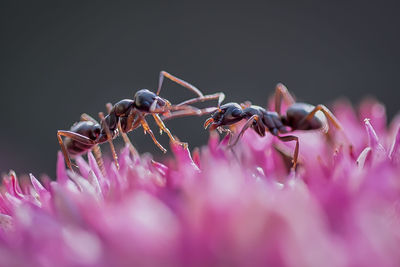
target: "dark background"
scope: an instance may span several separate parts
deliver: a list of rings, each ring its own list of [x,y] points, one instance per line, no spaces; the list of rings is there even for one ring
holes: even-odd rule
[[[399,94],[398,73],[400,64],[399,7],[395,2],[373,1],[292,1],[265,1],[258,3],[235,4],[231,2],[221,3],[174,3],[168,1],[137,3],[73,1],[25,1],[0,1],[1,36],[0,49],[0,96],[1,102],[0,173],[13,169],[20,173],[32,172],[36,175],[47,173],[54,178],[56,155],[59,148],[56,136],[57,129],[68,129],[84,111],[94,116],[104,109],[105,103],[133,97],[134,92],[142,88],[156,89],[159,70],[166,70],[192,83],[207,94],[223,90],[227,95],[226,101],[242,101],[247,99],[264,106],[277,81],[282,81],[302,100],[312,103],[328,103],[341,96],[346,96],[356,103],[364,95],[374,95],[385,104],[391,117],[398,109]],[[179,119],[166,123],[173,132],[192,147],[205,144],[208,134],[202,127],[205,117]],[[148,136],[144,136],[141,129],[129,135],[141,153],[146,151],[161,155]],[[175,103],[193,95],[167,81],[161,95]],[[163,136],[159,140],[168,148],[167,138]]]

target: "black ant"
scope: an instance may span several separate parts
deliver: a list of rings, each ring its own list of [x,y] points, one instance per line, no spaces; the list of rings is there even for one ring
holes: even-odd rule
[[[101,120],[100,124],[94,119],[86,114],[81,114],[81,120],[73,125],[69,131],[59,130],[57,136],[67,165],[72,171],[72,165],[69,155],[76,156],[84,153],[93,149],[97,161],[100,166],[104,170],[101,158],[101,154],[98,144],[109,142],[115,163],[118,169],[117,156],[112,142],[120,133],[130,148],[132,153],[137,153],[126,134],[142,126],[145,133],[149,134],[156,145],[165,153],[166,149],[157,141],[144,116],[151,114],[160,129],[160,133],[166,132],[171,141],[186,147],[187,144],[179,141],[174,138],[170,131],[165,125],[159,114],[168,119],[184,116],[197,115],[199,116],[210,112],[209,108],[201,110],[189,105],[193,103],[216,99],[218,99],[218,107],[225,97],[223,93],[218,93],[210,95],[205,95],[198,89],[194,86],[164,71],[160,71],[159,82],[157,93],[152,92],[146,89],[142,89],[136,92],[133,99],[124,99],[113,105],[107,103],[108,113],[106,117],[100,111],[99,116]],[[198,96],[175,105],[172,105],[169,101],[159,96],[164,78],[165,77],[190,90]],[[65,137],[64,141],[61,136]]]
[[[283,134],[297,130],[314,130],[321,129],[327,132],[328,128],[327,118],[337,129],[342,130],[342,127],[337,119],[329,109],[323,105],[314,106],[306,103],[296,103],[294,99],[283,84],[280,83],[276,86],[274,99],[275,103],[275,112],[267,110],[259,106],[252,105],[248,103],[240,105],[236,103],[228,103],[221,106],[214,112],[210,118],[205,121],[204,128],[206,129],[211,123],[210,130],[230,131],[222,128],[222,126],[235,124],[243,119],[247,120],[243,127],[233,142],[229,146],[231,149],[236,144],[247,129],[251,128],[259,135],[263,137],[268,130],[272,135],[276,136],[283,142],[295,141],[296,143],[293,158],[293,169],[295,169],[298,160],[299,148],[299,141],[297,136],[291,135],[280,136],[279,134]],[[281,115],[281,109],[282,97],[288,106],[285,114]],[[290,131],[286,128],[290,126]]]

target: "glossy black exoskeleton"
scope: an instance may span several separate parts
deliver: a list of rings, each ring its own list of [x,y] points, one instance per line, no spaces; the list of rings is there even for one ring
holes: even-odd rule
[[[184,116],[195,115],[202,115],[210,111],[207,109],[201,110],[188,105],[193,103],[216,99],[221,103],[224,97],[223,92],[210,95],[205,95],[198,89],[192,85],[164,71],[161,71],[159,81],[158,91],[155,93],[147,89],[142,89],[136,92],[133,99],[125,99],[118,102],[114,105],[109,104],[108,114],[105,118],[101,112],[99,115],[101,120],[100,125],[97,121],[86,114],[82,114],[81,121],[74,124],[69,131],[59,130],[57,136],[68,166],[72,171],[72,167],[69,155],[75,156],[86,152],[92,149],[97,145],[108,141],[111,147],[116,165],[118,166],[117,157],[111,141],[121,133],[128,144],[133,147],[128,138],[124,134],[136,129],[142,125],[144,132],[149,134],[156,145],[165,153],[166,150],[156,139],[145,118],[148,114],[152,115],[161,132],[166,132],[171,141],[179,143],[185,146],[187,145],[176,140],[164,123],[160,115],[167,119]],[[164,78],[165,77],[179,84],[195,93],[197,97],[187,100],[176,105],[172,105],[168,100],[159,96]],[[62,136],[65,137],[63,141]]]
[[[297,130],[314,130],[321,129],[327,132],[328,128],[327,118],[331,121],[336,128],[342,129],[339,122],[326,106],[320,105],[315,106],[305,103],[296,103],[286,88],[283,84],[278,84],[275,93],[275,111],[269,111],[259,106],[230,103],[224,104],[207,119],[204,125],[205,129],[210,125],[210,130],[214,130],[220,127],[234,124],[242,120],[247,120],[245,124],[235,139],[229,146],[233,147],[248,128],[252,128],[259,136],[265,136],[267,131],[281,140],[285,142],[290,141],[295,141],[296,143],[293,159],[293,167],[295,168],[298,160],[299,146],[298,136],[290,135],[281,136],[280,134],[285,134]],[[288,106],[285,114],[280,113],[282,98]]]

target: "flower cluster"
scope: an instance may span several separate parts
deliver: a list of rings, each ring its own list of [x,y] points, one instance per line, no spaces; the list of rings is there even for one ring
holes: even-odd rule
[[[32,174],[29,180],[19,182],[14,172],[3,178],[0,196],[0,266],[268,266],[400,266],[400,118],[394,119],[390,127],[386,127],[385,109],[382,105],[373,101],[366,101],[360,106],[359,117],[346,102],[337,103],[334,110],[352,147],[343,141],[343,134],[331,128],[328,135],[318,131],[294,133],[300,138],[299,164],[296,171],[290,170],[290,159],[294,146],[289,143],[283,143],[271,135],[260,137],[251,130],[246,132],[238,145],[232,151],[226,149],[228,136],[220,141],[217,135],[211,134],[208,146],[192,152],[175,144],[170,144],[175,158],[162,163],[153,161],[149,155],[137,157],[131,155],[127,147],[119,155],[119,169],[112,163],[106,164],[107,175],[103,175],[92,154],[88,154],[88,161],[80,157],[76,159],[80,174],[66,170],[62,153],[58,154],[57,180],[38,181]]]

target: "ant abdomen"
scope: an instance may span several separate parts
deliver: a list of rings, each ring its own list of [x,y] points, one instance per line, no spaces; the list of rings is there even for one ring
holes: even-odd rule
[[[289,126],[294,130],[314,130],[324,128],[326,127],[327,123],[326,117],[324,115],[321,111],[316,112],[315,115],[307,119],[306,119],[309,114],[315,109],[315,106],[310,104],[304,103],[295,103],[288,107],[286,113],[285,122],[287,126]]]
[[[76,123],[71,127],[70,131],[79,134],[88,138],[94,141],[96,141],[96,140],[100,134],[101,129],[100,125],[91,121],[81,121]],[[75,156],[83,153],[89,150],[94,146],[90,144],[87,144],[74,140],[68,137],[66,137],[64,141],[66,148],[70,154]]]

